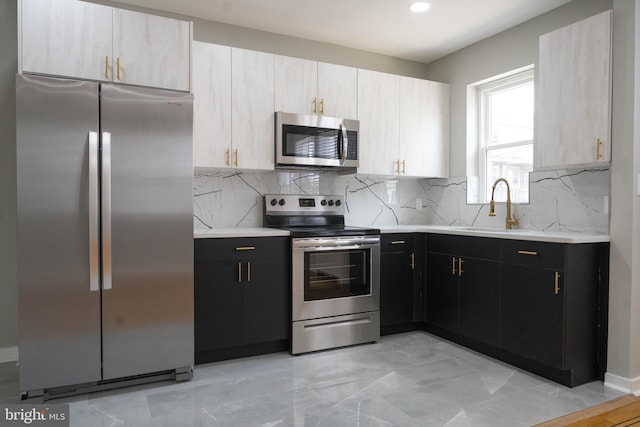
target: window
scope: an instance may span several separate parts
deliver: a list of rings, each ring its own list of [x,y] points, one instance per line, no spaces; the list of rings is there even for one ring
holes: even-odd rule
[[[526,70],[471,86],[475,93],[476,129],[476,142],[477,164],[475,168],[478,176],[475,203],[487,203],[491,198],[492,186],[497,178],[506,178],[511,187],[511,200],[516,203],[529,203],[529,173],[532,169],[533,157],[534,89],[534,71],[530,67]],[[495,200],[506,201],[506,186],[500,184],[495,190]]]

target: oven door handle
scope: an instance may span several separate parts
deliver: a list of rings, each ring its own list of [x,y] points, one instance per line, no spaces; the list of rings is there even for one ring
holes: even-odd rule
[[[335,239],[322,239],[296,240],[293,241],[293,248],[329,248],[342,249],[361,248],[367,246],[379,246],[380,242],[379,238],[350,239],[339,240]]]

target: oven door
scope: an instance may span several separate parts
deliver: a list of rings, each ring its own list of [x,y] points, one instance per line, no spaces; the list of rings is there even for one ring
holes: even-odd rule
[[[357,237],[308,238],[292,239],[292,320],[296,321],[367,312],[379,310],[379,286],[380,236],[359,236]]]

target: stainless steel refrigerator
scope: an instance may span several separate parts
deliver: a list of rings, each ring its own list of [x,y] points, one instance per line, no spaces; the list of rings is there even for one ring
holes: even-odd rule
[[[178,92],[36,76],[16,75],[17,140],[19,351],[20,387],[24,397],[53,397],[57,394],[165,378],[186,379],[192,377],[193,353],[193,244],[192,95]]]

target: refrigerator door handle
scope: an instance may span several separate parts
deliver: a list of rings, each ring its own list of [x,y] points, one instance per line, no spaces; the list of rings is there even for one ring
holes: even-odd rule
[[[102,194],[102,252],[103,290],[108,290],[112,289],[112,251],[111,228],[111,132],[103,132],[102,135]]]
[[[98,161],[99,157],[98,133],[90,130],[89,135],[88,163],[89,167],[89,186],[88,190],[89,202],[89,262],[90,284],[90,291],[100,291],[99,238],[99,175]]]

